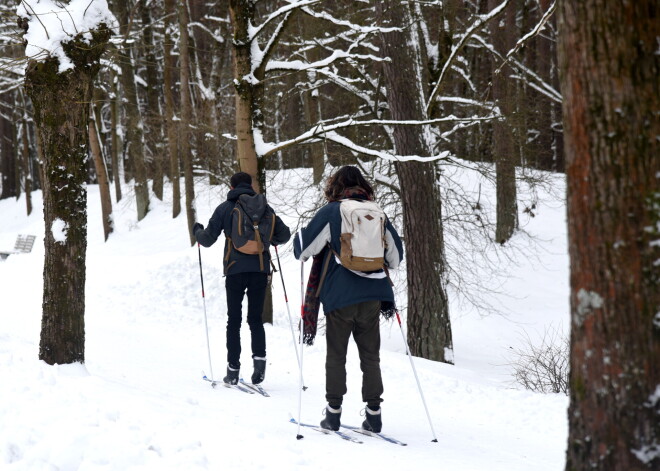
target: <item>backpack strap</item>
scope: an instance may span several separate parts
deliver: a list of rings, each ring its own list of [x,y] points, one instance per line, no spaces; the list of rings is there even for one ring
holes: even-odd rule
[[[260,247],[261,249],[258,253],[260,267],[260,271],[264,271],[263,245],[260,232],[258,226],[254,226],[255,240],[259,249]]]

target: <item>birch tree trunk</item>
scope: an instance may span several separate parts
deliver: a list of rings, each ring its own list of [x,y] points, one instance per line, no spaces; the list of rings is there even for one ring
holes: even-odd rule
[[[559,2],[559,51],[568,187],[568,229],[571,266],[571,353],[569,431],[566,470],[660,470],[660,243],[660,147],[658,142],[660,99],[660,57],[657,52],[660,26],[656,1],[608,2],[602,0],[564,1]]]
[[[58,73],[59,61],[54,57],[41,62],[30,60],[25,73],[25,86],[34,106],[34,116],[42,148],[44,171],[43,189],[45,232],[45,250],[42,325],[39,358],[49,364],[64,364],[84,361],[85,266],[87,239],[87,195],[86,188],[87,172],[89,103],[92,97],[92,82],[99,69],[100,58],[111,32],[103,27],[88,33],[91,38],[83,38],[82,33],[64,46],[64,50],[74,61],[74,68],[62,73]]]
[[[400,183],[404,220],[408,293],[408,341],[413,355],[441,362],[453,363],[453,344],[446,289],[446,264],[441,216],[442,210],[434,163],[408,161],[395,164]],[[391,59],[383,65],[391,117],[395,120],[426,120],[424,84],[429,83],[426,74],[426,61],[419,46],[418,27],[410,3],[397,0],[385,0],[376,4],[376,11],[384,20],[384,26],[403,28],[399,31],[383,33],[381,42],[383,54]],[[420,126],[396,126],[393,130],[396,152],[400,155],[412,155],[429,156],[433,150],[429,132]]]

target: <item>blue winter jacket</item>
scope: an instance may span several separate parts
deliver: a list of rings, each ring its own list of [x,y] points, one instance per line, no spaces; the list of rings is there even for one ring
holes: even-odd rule
[[[390,281],[383,273],[375,272],[371,275],[381,278],[369,278],[361,276],[341,266],[335,256],[331,255],[327,272],[321,288],[320,297],[325,313],[361,302],[378,300],[394,302],[394,296]],[[299,231],[294,238],[294,254],[297,259],[305,261],[314,255],[321,253],[330,244],[335,253],[340,253],[340,239],[341,225],[340,202],[330,202],[320,209],[310,222],[308,226]],[[403,259],[403,247],[400,237],[388,219],[386,219],[385,234],[386,243],[385,256],[385,262],[388,268],[397,268]]]
[[[227,200],[216,208],[206,228],[195,233],[196,240],[205,247],[211,247],[224,230],[226,238],[231,234],[232,224],[232,211],[240,195],[244,194],[255,195],[254,189],[248,184],[242,183],[228,192]],[[259,256],[245,254],[233,249],[226,239],[223,256],[225,275],[230,275],[248,272],[261,272],[266,273],[270,271],[270,253],[266,252],[263,262],[264,270],[260,268]],[[280,245],[288,241],[290,237],[290,230],[277,215],[271,245]]]

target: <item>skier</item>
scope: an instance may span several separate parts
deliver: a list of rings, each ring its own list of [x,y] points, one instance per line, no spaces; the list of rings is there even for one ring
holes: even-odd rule
[[[253,384],[260,384],[265,379],[266,359],[266,341],[262,318],[262,314],[271,264],[268,245],[281,245],[290,239],[290,230],[266,203],[265,198],[256,198],[251,176],[243,171],[233,175],[230,180],[230,190],[225,201],[216,208],[206,228],[196,221],[192,229],[196,239],[203,247],[211,247],[224,230],[226,238],[223,258],[227,304],[227,325],[226,336],[227,358],[227,373],[223,380],[227,384],[237,384],[239,380],[241,345],[240,330],[242,320],[242,302],[246,292],[248,301],[247,321],[251,332],[251,345],[254,370],[251,379]],[[239,199],[252,201],[263,206],[255,210],[264,215],[258,225],[259,233],[264,233],[258,250],[247,253],[236,247],[235,241],[239,239],[237,217],[246,217],[245,211],[238,206]],[[253,246],[259,245],[252,241]]]
[[[401,239],[392,225],[375,203],[370,203],[376,214],[381,214],[381,228],[377,239],[367,245],[379,247],[380,269],[365,271],[348,268],[343,265],[345,244],[348,239],[356,239],[358,234],[346,234],[344,210],[340,209],[346,200],[369,202],[374,199],[374,191],[356,167],[344,166],[335,172],[327,181],[325,195],[328,203],[317,212],[307,227],[303,228],[294,238],[294,256],[304,262],[313,255],[314,260],[310,274],[307,293],[317,292],[326,314],[326,396],[327,404],[324,410],[325,417],[321,422],[321,427],[337,431],[340,426],[343,397],[346,393],[346,356],[349,339],[352,333],[359,352],[362,375],[362,400],[366,403],[363,429],[378,433],[382,429],[381,408],[383,389],[379,355],[380,345],[379,312],[389,319],[395,312],[394,295],[386,269],[398,267],[403,258],[403,249]],[[318,302],[305,298],[305,309],[318,312]],[[315,324],[310,330],[305,322],[305,335],[308,343],[315,333]],[[305,312],[305,318],[315,319],[315,312]],[[374,217],[368,216],[361,221],[368,224]]]

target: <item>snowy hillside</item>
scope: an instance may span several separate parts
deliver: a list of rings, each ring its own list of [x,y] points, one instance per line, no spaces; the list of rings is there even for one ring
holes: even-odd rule
[[[524,343],[526,334],[535,339],[549,327],[564,329],[568,323],[568,264],[563,204],[541,196],[535,219],[521,213],[523,231],[537,236],[534,256],[518,257],[518,267],[508,262],[508,272],[492,282],[501,293],[494,300],[502,314],[484,317],[466,305],[451,304],[456,366],[414,359],[439,443],[431,443],[432,436],[397,324],[384,323],[381,359],[384,385],[383,432],[408,443],[406,448],[365,436],[361,445],[303,428],[304,440],[296,440],[296,426],[289,423],[289,414],[297,414],[298,370],[280,281],[274,278],[274,326],[266,326],[268,359],[265,387],[272,396],[268,398],[223,388],[213,389],[202,379],[202,370],[209,376],[197,249],[189,246],[184,215],[171,219],[171,193],[164,203],[152,199],[152,210],[142,222],[136,222],[133,196],[127,186],[124,199],[114,205],[115,233],[103,243],[98,188],[90,185],[86,299],[86,364],[50,367],[38,360],[44,235],[40,192],[34,193],[35,212],[27,218],[24,199],[0,201],[0,252],[12,249],[17,234],[37,235],[33,253],[8,256],[0,268],[0,470],[105,470],[266,470],[413,469],[530,471],[563,469],[567,429],[565,396],[532,394],[513,385],[507,354]],[[209,249],[201,248],[214,376],[222,377],[225,365],[225,301],[220,242]],[[302,422],[319,423],[324,405],[325,338],[319,336],[315,345],[304,349],[304,380],[309,389],[302,394]],[[356,347],[349,348],[348,388],[342,421],[353,425],[361,424],[360,373]],[[300,266],[287,245],[280,251],[292,316],[299,314]],[[215,206],[225,199],[226,187],[197,187],[197,219],[206,224]],[[248,326],[243,322],[243,377],[251,373]],[[295,188],[296,172],[276,177],[273,184]],[[294,213],[282,216],[294,228]],[[285,193],[273,190],[273,200]]]

